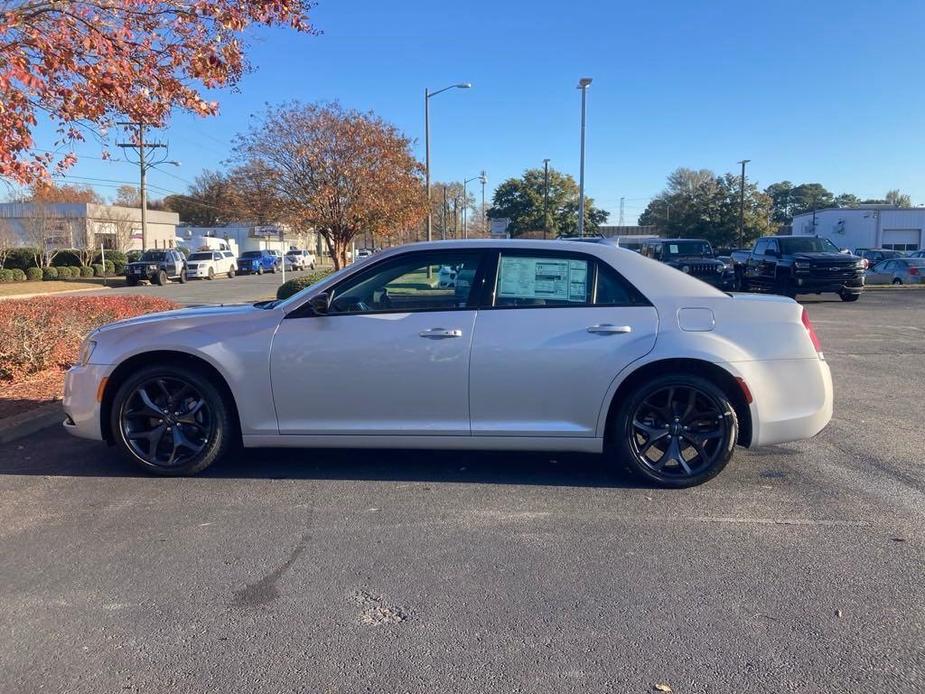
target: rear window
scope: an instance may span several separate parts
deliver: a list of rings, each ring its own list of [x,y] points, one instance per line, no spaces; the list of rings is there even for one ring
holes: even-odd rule
[[[257,251],[249,251],[244,253],[240,256],[243,258],[258,258],[261,256],[261,252]]]
[[[196,252],[198,253],[193,253],[189,256],[189,260],[196,261],[213,260],[213,253]]]

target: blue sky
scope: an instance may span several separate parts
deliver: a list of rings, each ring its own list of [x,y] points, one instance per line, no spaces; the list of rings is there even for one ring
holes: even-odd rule
[[[416,140],[423,160],[423,90],[469,80],[474,89],[451,91],[432,99],[432,179],[459,180],[487,170],[490,187],[550,158],[554,167],[578,175],[580,93],[575,87],[581,75],[595,79],[588,95],[587,191],[617,221],[620,196],[626,197],[626,223],[633,223],[648,199],[662,189],[667,173],[679,166],[733,172],[739,159],[750,158],[749,176],[763,186],[779,180],[819,181],[833,191],[878,198],[895,186],[925,204],[925,87],[923,83],[925,2],[815,0],[761,2],[714,0],[707,2],[649,0],[645,2],[506,0],[461,3],[354,0],[321,0],[312,17],[324,35],[312,37],[277,28],[252,34],[250,58],[256,69],[241,82],[239,93],[220,94],[221,114],[209,120],[179,114],[161,135],[183,167],[150,175],[154,196],[181,191],[202,168],[221,168],[232,138],[266,102],[332,100],[363,110],[374,110]],[[127,164],[84,159],[70,173],[75,176],[135,181],[136,169]],[[99,157],[98,145],[82,145],[77,151]],[[38,146],[51,147],[53,136],[41,132]],[[115,190],[101,185],[104,196]]]

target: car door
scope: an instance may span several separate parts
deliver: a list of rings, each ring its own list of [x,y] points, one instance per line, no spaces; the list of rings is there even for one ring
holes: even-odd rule
[[[868,271],[865,281],[870,284],[889,284],[893,281],[896,261],[882,261]]]
[[[281,323],[273,341],[270,358],[271,378],[280,434],[349,435],[469,435],[469,353],[477,313],[472,287],[438,287],[437,270],[446,263],[478,273],[481,266],[481,250],[412,251],[388,258],[346,278],[330,289],[330,307],[326,315],[315,314],[307,304],[290,313]]]
[[[765,262],[764,257],[769,243],[767,239],[759,239],[754,248],[748,257],[746,264],[746,277],[752,285],[761,286],[765,283],[765,278],[762,272],[762,264]]]
[[[608,389],[619,371],[654,348],[659,318],[654,307],[613,268],[587,254],[549,250],[504,250],[496,257],[493,290],[477,318],[470,362],[470,404],[472,433],[476,436],[548,436],[595,437],[599,415]]]

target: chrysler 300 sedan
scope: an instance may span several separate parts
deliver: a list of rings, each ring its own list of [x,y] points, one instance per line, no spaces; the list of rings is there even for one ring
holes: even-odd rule
[[[566,242],[480,240],[415,244],[386,251],[340,271],[284,301],[178,310],[113,323],[90,334],[66,380],[65,427],[80,437],[108,441],[149,472],[171,475],[193,474],[222,459],[235,447],[320,447],[527,450],[601,453],[608,465],[629,469],[650,483],[679,488],[706,482],[725,468],[736,446],[761,446],[812,437],[826,425],[832,414],[831,375],[806,311],[791,299],[776,296],[731,295],[665,265],[612,245]],[[444,268],[451,268],[467,282],[440,282]]]

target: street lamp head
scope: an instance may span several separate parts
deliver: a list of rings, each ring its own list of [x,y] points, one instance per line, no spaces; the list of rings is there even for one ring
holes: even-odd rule
[[[465,83],[460,83],[455,85],[456,88],[464,89],[468,89],[472,88],[472,84],[467,82]]]
[[[181,166],[181,162],[179,161],[171,160],[164,163],[170,164],[174,166],[179,167]]]
[[[580,79],[577,88],[582,89],[586,88],[592,84],[592,78],[585,77]]]

